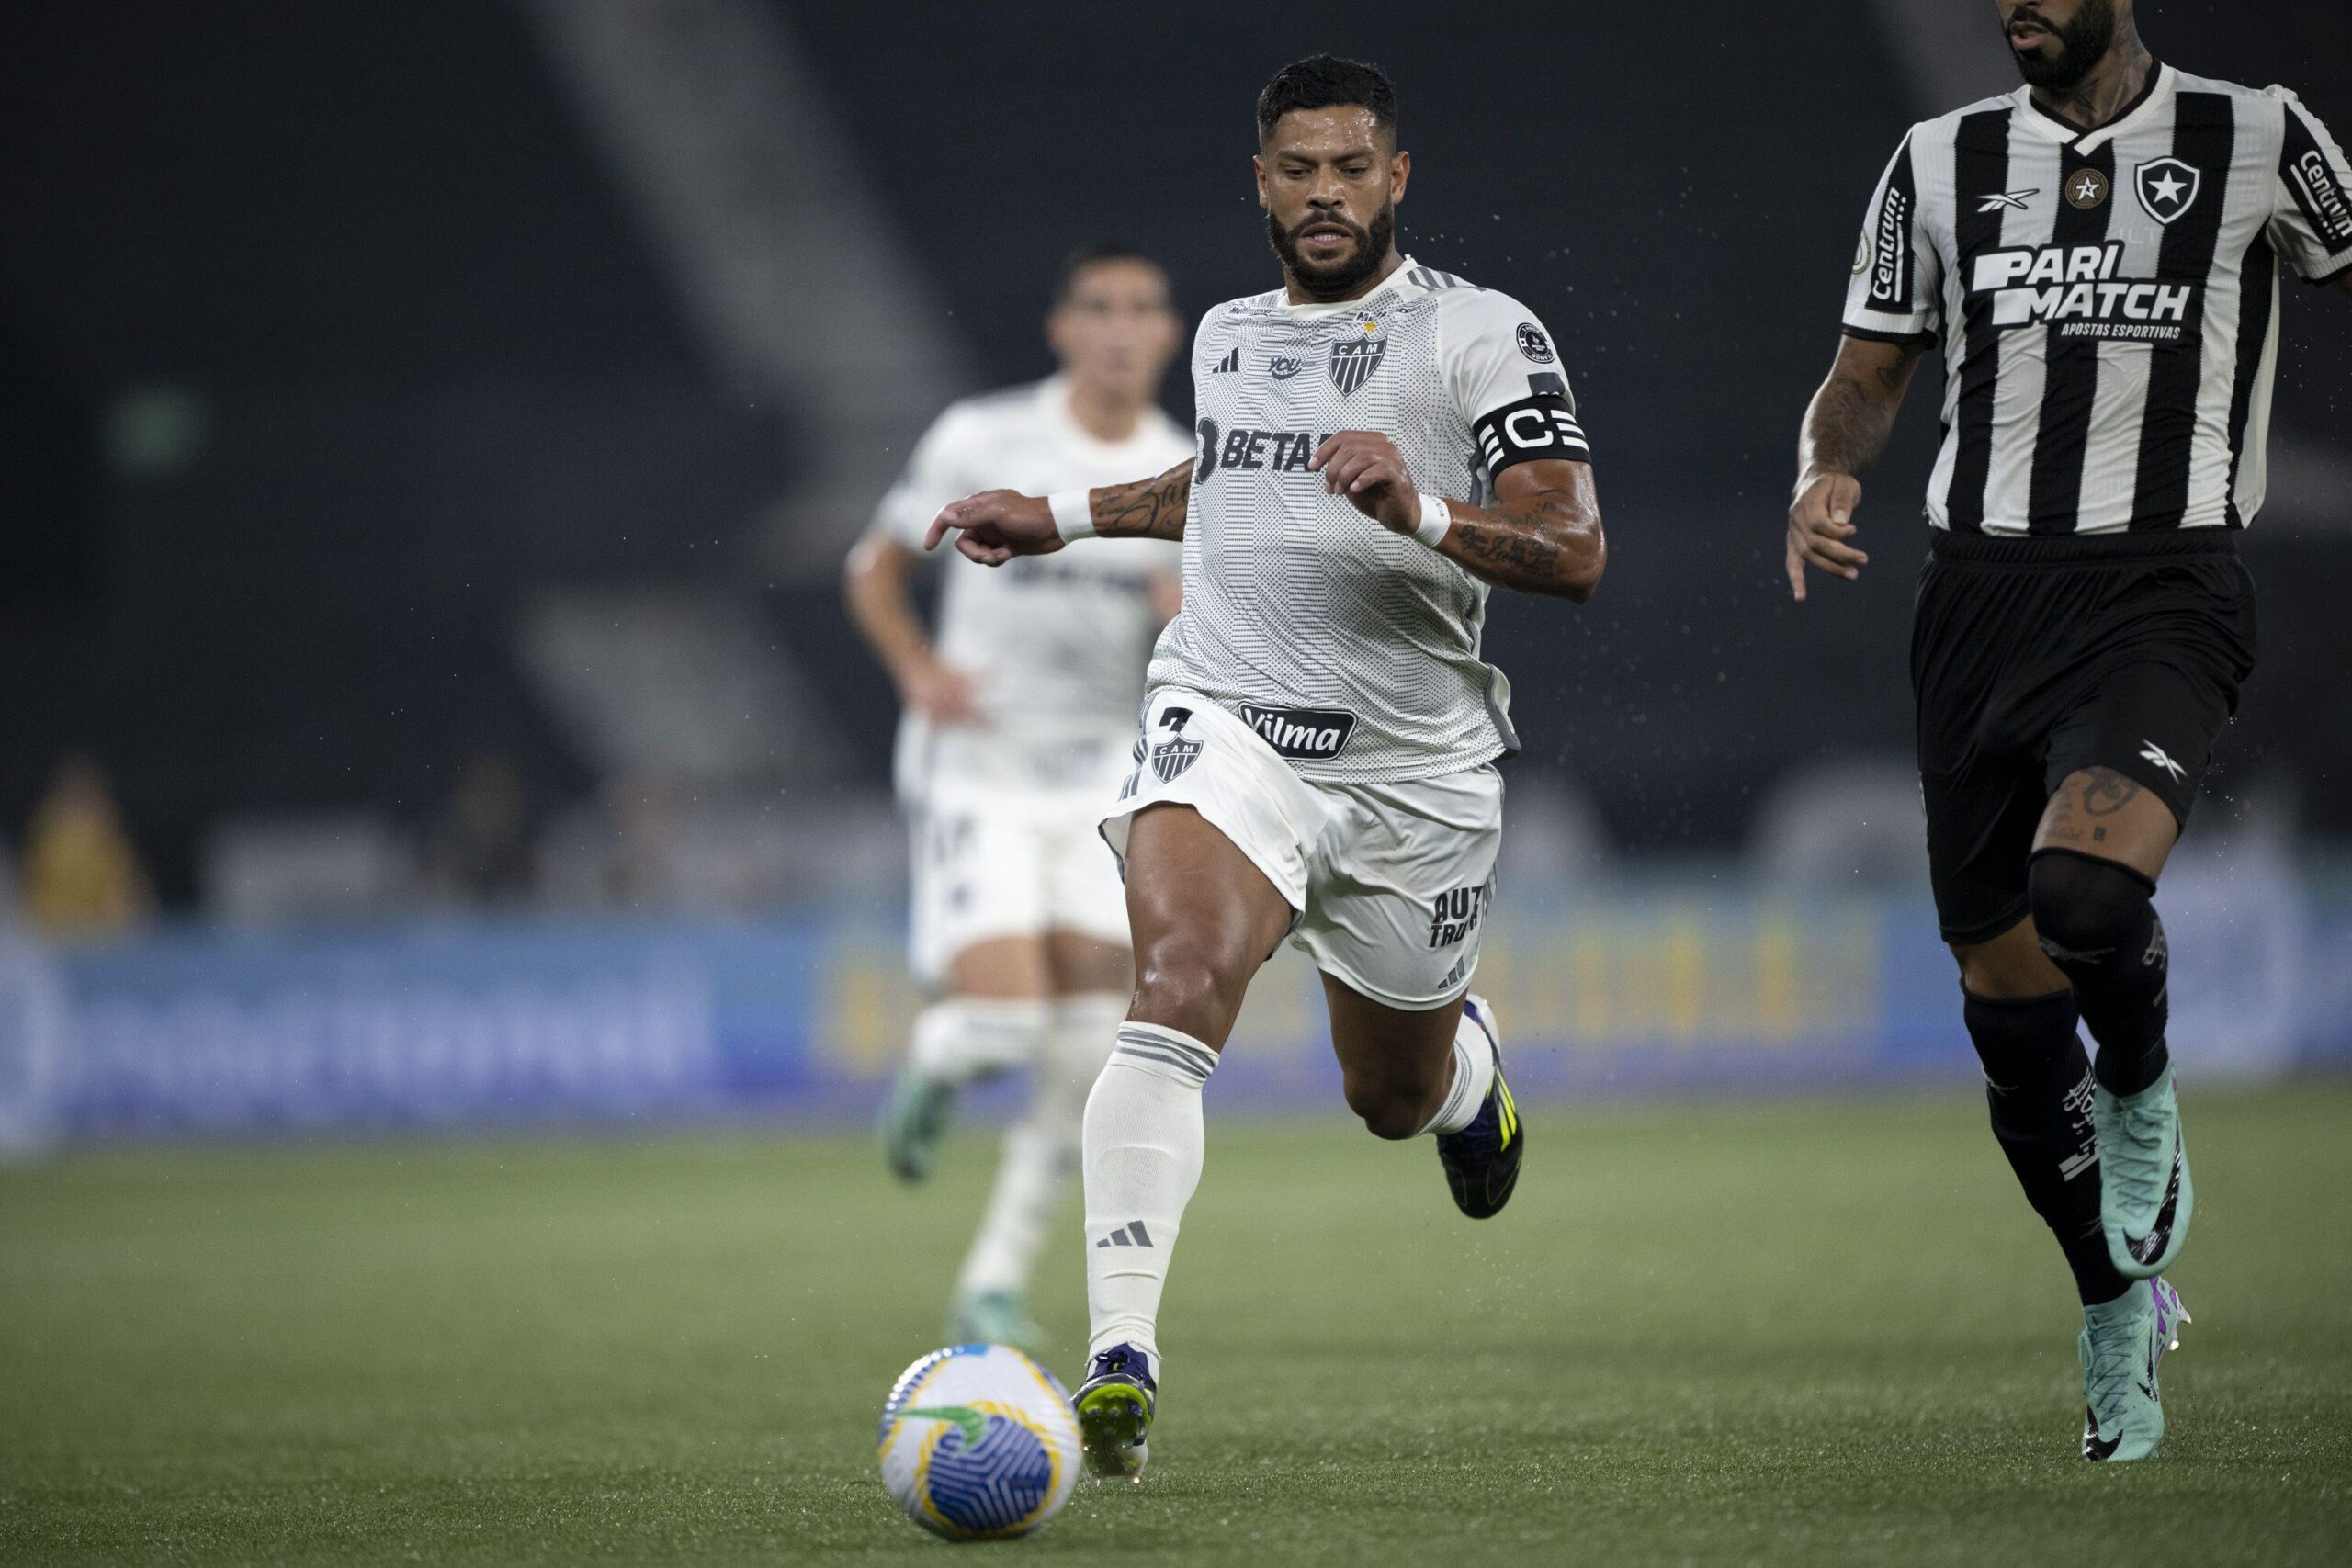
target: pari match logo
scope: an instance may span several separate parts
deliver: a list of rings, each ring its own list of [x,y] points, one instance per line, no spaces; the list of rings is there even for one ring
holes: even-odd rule
[[[885,1404],[876,1452],[885,1486],[911,1521],[953,1541],[1004,1539],[1031,1533],[1052,1518],[1069,1500],[1080,1472],[1080,1436],[1065,1391],[1050,1373],[1022,1352],[1001,1345],[967,1344],[934,1350],[902,1372]]]

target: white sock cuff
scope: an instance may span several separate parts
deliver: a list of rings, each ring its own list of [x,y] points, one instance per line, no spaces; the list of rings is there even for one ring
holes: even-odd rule
[[[1216,1065],[1216,1054],[1196,1039],[1178,1031],[1149,1023],[1127,1022],[1119,1027],[1109,1065],[1135,1067],[1195,1089],[1204,1085]]]
[[[1016,1066],[1032,1059],[1052,1021],[1051,1006],[1042,998],[952,998],[928,1006],[917,1015],[912,1032],[911,1056],[916,1067],[935,1077],[959,1080],[978,1073]]]
[[[1465,1012],[1458,1025],[1453,1043],[1453,1074],[1448,1095],[1430,1122],[1421,1130],[1423,1134],[1457,1133],[1474,1120],[1492,1087],[1495,1068],[1494,1051],[1484,1031]]]

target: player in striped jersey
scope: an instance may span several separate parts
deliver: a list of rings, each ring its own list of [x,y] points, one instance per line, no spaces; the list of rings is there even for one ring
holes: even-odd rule
[[[1932,549],[1919,586],[1911,657],[1931,873],[1942,933],[1960,964],[1965,1021],[1984,1066],[1994,1130],[2033,1205],[2058,1235],[2085,1304],[2086,1457],[2146,1458],[2164,1432],[2155,1364],[2186,1315],[2161,1275],[2186,1238],[2193,1198],[2166,1040],[2167,945],[2151,897],[2256,653],[2252,588],[2233,540],[2259,508],[2278,329],[2277,263],[2352,295],[2352,170],[2318,119],[2290,93],[2194,77],[2154,61],[2137,34],[2132,0],[1996,0],[2005,39],[2027,86],[1913,127],[1881,179],[1857,250],[1838,361],[1806,413],[1787,539],[1787,575],[1801,601],[1808,565],[1851,581],[1869,558],[1854,543],[1860,474],[1880,452],[1918,361],[1931,345],[1944,354],[1943,442],[1927,496]],[[2078,1021],[2098,1043],[2095,1066],[2078,1043]]]

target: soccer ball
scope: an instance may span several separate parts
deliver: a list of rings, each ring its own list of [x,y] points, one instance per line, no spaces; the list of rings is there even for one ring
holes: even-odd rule
[[[1049,1372],[1019,1350],[999,1345],[966,1344],[935,1350],[914,1362],[897,1381],[884,1407],[878,1437],[878,1458],[885,1486],[911,1520],[938,1535],[956,1540],[1001,1539],[1026,1534],[1046,1523],[1066,1504],[1077,1483],[1081,1438],[1065,1390]]]

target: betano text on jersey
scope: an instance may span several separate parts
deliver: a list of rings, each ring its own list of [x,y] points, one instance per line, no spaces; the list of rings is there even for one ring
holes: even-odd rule
[[[1364,516],[1306,466],[1320,443],[1340,430],[1379,431],[1393,439],[1420,491],[1479,503],[1491,498],[1493,477],[1519,461],[1590,457],[1552,337],[1517,300],[1406,260],[1363,299],[1330,304],[1290,304],[1282,289],[1228,302],[1207,312],[1194,339],[1196,450],[1184,542],[1184,609],[1163,634],[1150,667],[1150,685],[1198,692],[1238,716],[1305,776],[1328,781],[1403,780],[1461,772],[1517,750],[1505,678],[1479,657],[1487,585],[1453,561]]]

